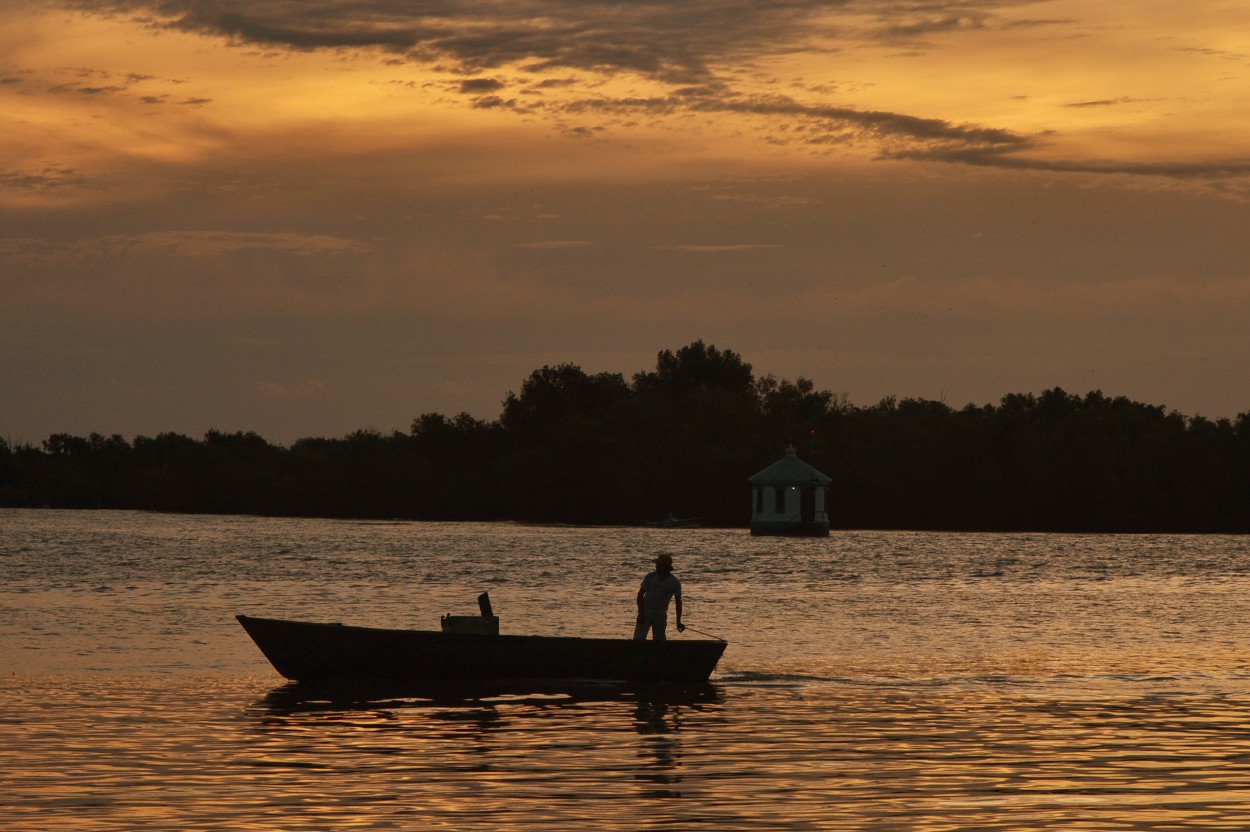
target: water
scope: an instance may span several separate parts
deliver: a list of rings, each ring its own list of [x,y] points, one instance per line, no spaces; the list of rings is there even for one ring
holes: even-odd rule
[[[988,535],[855,532],[818,540],[753,539],[743,531],[549,528],[510,525],[382,523],[82,512],[0,511],[0,830],[571,830],[1146,830],[1250,828],[1250,615],[1250,539],[1239,537]],[[433,629],[441,613],[474,614],[476,594],[489,589],[504,632],[621,637],[631,632],[636,584],[660,550],[674,554],[691,626],[731,641],[709,691],[666,698],[607,688],[595,697],[544,693],[438,700],[406,696],[342,702],[283,684],[232,618],[239,613]]]

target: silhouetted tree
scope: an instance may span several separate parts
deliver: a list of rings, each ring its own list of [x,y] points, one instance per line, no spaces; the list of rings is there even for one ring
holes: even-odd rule
[[[463,412],[452,419],[433,413],[427,413],[414,420],[411,428],[412,452],[410,468],[414,506],[417,517],[453,520],[495,519],[505,516],[502,507],[504,495],[498,469],[505,455],[504,434],[499,422],[485,422]]]
[[[128,442],[120,436],[52,434],[39,448],[0,441],[0,505],[323,516],[636,524],[672,512],[702,516],[710,525],[746,525],[749,513],[748,476],[776,460],[788,442],[832,478],[830,508],[834,527],[1073,531],[1250,532],[1250,414],[1215,421],[1092,391],[1081,397],[1055,387],[1038,394],[1007,394],[997,403],[953,409],[941,401],[888,397],[875,405],[858,408],[801,376],[794,382],[767,376],[757,381],[739,354],[695,341],[686,347],[658,352],[655,370],[637,373],[629,383],[618,373],[588,374],[574,364],[543,366],[506,395],[498,422],[430,413],[415,418],[408,433],[360,430],[338,439],[305,438],[284,449],[251,432],[210,431],[200,440],[169,432]]]
[[[608,373],[589,375],[573,363],[537,369],[523,383],[519,394],[508,392],[500,421],[507,452],[498,472],[506,491],[502,501],[508,516],[532,521],[595,522],[621,522],[623,515],[621,468],[625,449],[633,446],[623,430],[622,415],[629,392],[621,375]]]
[[[629,476],[648,485],[655,515],[668,511],[681,515],[700,515],[710,524],[729,525],[740,524],[747,498],[746,479],[755,469],[761,419],[752,368],[731,350],[722,351],[699,340],[675,352],[664,350],[657,355],[656,371],[635,374],[631,418],[635,446],[639,451]]]

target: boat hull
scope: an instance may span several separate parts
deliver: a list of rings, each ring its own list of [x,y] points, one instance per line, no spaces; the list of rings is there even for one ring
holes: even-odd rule
[[[692,518],[670,518],[659,521],[648,521],[646,525],[653,528],[696,529],[701,528],[701,518],[696,517]]]
[[[487,635],[387,629],[269,619],[238,615],[237,619],[273,666],[284,677],[299,682],[384,680],[417,683],[517,680],[591,680],[637,682],[706,682],[727,646],[723,641],[701,640],[635,641],[631,640],[509,635]]]

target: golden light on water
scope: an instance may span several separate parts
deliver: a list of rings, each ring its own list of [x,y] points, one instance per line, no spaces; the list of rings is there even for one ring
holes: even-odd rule
[[[5,510],[0,514],[0,703],[0,830],[100,830],[388,828],[637,830],[642,825],[736,831],[840,830],[1235,830],[1250,823],[1250,698],[1245,694],[1249,540],[1231,536],[989,534],[857,532],[779,544],[735,530],[683,530],[680,540],[656,529],[345,521],[129,512]],[[689,621],[725,636],[730,645],[709,689],[658,692],[603,684],[556,690],[414,690],[287,684],[270,666],[231,617],[241,609],[314,619],[429,628],[443,612],[465,609],[486,580],[508,631],[608,635],[628,630],[637,572],[658,544],[678,551]]]

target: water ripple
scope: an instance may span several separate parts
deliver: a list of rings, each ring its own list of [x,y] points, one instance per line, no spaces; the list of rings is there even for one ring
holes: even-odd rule
[[[759,539],[731,530],[563,529],[507,525],[370,523],[144,515],[132,512],[0,512],[0,830],[110,830],[527,829],[908,830],[1214,830],[1250,828],[1250,618],[1250,540],[1159,536],[976,535],[853,532],[814,542]],[[335,691],[283,685],[233,620],[234,612],[430,628],[444,612],[470,612],[477,593],[488,586],[507,632],[618,636],[629,632],[636,583],[660,547],[677,557],[689,624],[723,635],[731,644],[710,687],[678,694],[595,686],[578,690]]]

